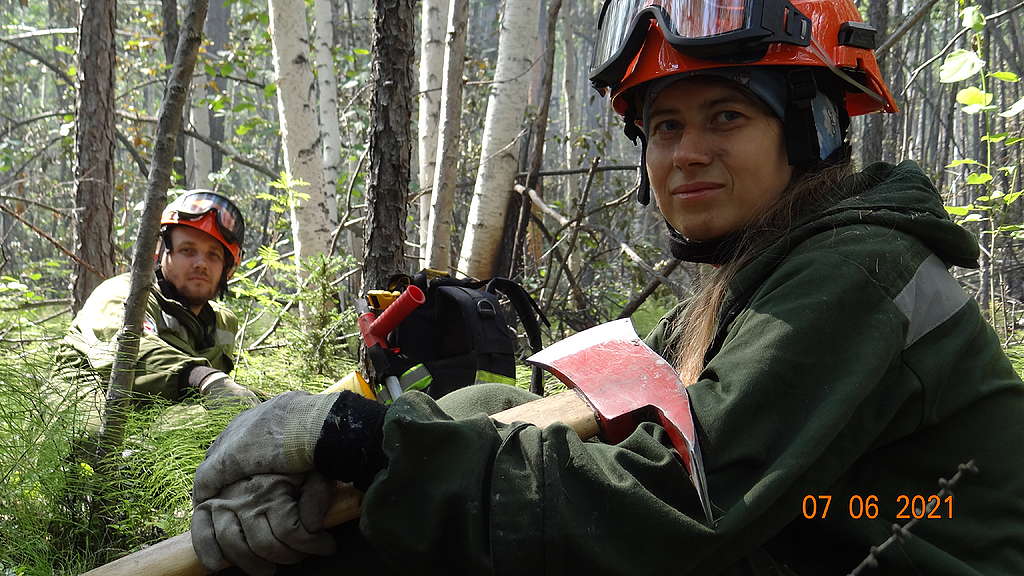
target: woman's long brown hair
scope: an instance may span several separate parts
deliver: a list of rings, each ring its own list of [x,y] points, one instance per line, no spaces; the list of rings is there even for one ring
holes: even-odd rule
[[[711,345],[717,329],[718,314],[730,282],[739,270],[773,242],[786,234],[792,227],[797,216],[826,205],[839,196],[839,182],[852,173],[852,163],[848,160],[843,162],[805,171],[796,174],[779,199],[754,221],[745,227],[733,257],[719,268],[703,267],[699,276],[700,287],[683,313],[678,315],[669,332],[671,341],[678,343],[674,363],[685,386],[695,383],[703,369],[705,353]]]

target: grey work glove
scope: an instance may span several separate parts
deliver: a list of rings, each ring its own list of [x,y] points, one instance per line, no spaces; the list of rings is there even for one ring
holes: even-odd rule
[[[254,407],[260,403],[258,397],[250,390],[238,384],[224,372],[204,366],[196,366],[191,368],[188,374],[188,385],[197,390],[203,399],[203,403],[209,407],[215,407],[230,404],[240,404],[246,407]]]
[[[192,502],[199,504],[217,496],[221,490],[250,476],[261,474],[303,474],[312,470],[314,451],[328,414],[340,394],[313,395],[300,391],[293,391],[282,394],[241,413],[230,422],[207,451],[206,458],[196,471]]]
[[[331,503],[335,484],[317,472],[304,475],[265,474],[253,476],[225,487],[216,497],[196,504],[193,514],[191,528],[193,548],[204,567],[212,573],[234,565],[251,575],[272,575],[278,564],[295,564],[310,555],[329,555],[335,552],[335,541],[323,528],[323,518]]]

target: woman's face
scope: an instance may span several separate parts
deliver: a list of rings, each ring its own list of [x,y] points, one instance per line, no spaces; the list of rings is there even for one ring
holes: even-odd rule
[[[648,124],[647,170],[659,209],[671,225],[687,239],[699,241],[715,239],[741,229],[778,199],[789,182],[792,172],[785,149],[782,122],[738,85],[728,80],[702,77],[679,80],[661,91],[652,103]]]

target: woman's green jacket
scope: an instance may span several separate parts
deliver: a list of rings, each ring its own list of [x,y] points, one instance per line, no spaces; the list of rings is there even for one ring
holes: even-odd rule
[[[961,463],[973,461],[979,473],[963,475],[951,501],[943,499],[931,518],[915,523],[909,536],[879,552],[877,574],[1024,575],[1024,387],[975,302],[947,272],[947,265],[974,266],[979,251],[974,237],[950,221],[933,186],[912,161],[898,165],[874,164],[845,184],[856,193],[800,223],[736,274],[719,315],[718,333],[699,380],[688,387],[717,520],[715,527],[706,526],[694,492],[662,427],[648,422],[618,445],[584,442],[565,426],[500,425],[481,413],[453,419],[425,395],[410,393],[399,399],[386,414],[384,446],[390,462],[366,493],[360,529],[392,569],[413,573],[580,574],[845,574],[892,534],[892,524],[906,524],[915,504],[940,492],[940,478],[952,478]],[[672,359],[672,312],[648,338],[653,348]]]

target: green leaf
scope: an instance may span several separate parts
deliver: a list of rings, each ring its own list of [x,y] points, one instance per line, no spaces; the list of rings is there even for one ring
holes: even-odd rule
[[[354,53],[358,55],[368,55],[370,54],[369,50],[360,48],[358,48],[353,50],[353,54]]]
[[[277,83],[269,83],[263,87],[263,91],[264,97],[269,100],[275,98],[277,91]]]
[[[947,55],[939,70],[940,80],[941,83],[953,83],[968,79],[981,71],[984,67],[984,61],[974,51],[970,50],[958,49]]]
[[[997,228],[997,232],[1016,232],[1024,230],[1024,225],[1008,225],[1006,226],[1002,226]]]
[[[74,55],[75,53],[74,49],[68,46],[62,45],[58,45],[54,47],[55,51],[66,54],[70,55]]]
[[[962,165],[981,165],[981,163],[973,159],[959,159],[954,161],[950,163],[945,166],[946,168],[950,168]]]
[[[962,206],[952,206],[948,205],[944,207],[948,214],[955,216],[964,216],[970,213],[970,208]]]
[[[1018,100],[1006,110],[999,113],[1000,116],[1006,118],[1012,117],[1017,115],[1024,111],[1024,96]]]
[[[984,220],[984,218],[981,214],[975,213],[971,213],[959,221],[961,223],[972,222],[976,222]]]
[[[1002,141],[1009,135],[1008,131],[996,134],[987,134],[981,137],[982,141],[997,143]]]
[[[1024,141],[1024,137],[1009,137],[1005,142],[1006,146],[1014,145]]]
[[[1024,191],[1015,192],[1005,195],[1003,198],[1004,203],[1008,205],[1013,204],[1024,192]]]
[[[967,185],[979,185],[987,183],[993,179],[992,175],[988,173],[973,173],[968,176],[967,181]]]
[[[985,23],[985,17],[979,6],[969,6],[964,8],[962,15],[962,21],[961,23],[963,28],[971,28],[976,32],[980,32],[984,29]]]
[[[988,92],[983,91],[976,87],[972,86],[958,90],[956,97],[957,102],[964,105],[973,105],[978,104],[983,105],[987,105],[991,103],[993,99],[993,94]]]
[[[990,77],[1006,82],[1010,82],[1014,83],[1019,82],[1020,79],[1018,75],[1015,73],[1007,71],[999,71],[988,74]]]

